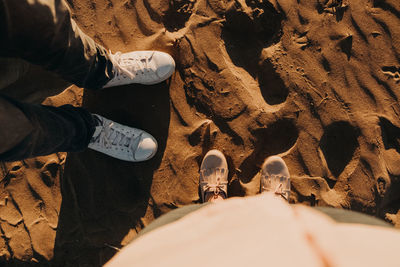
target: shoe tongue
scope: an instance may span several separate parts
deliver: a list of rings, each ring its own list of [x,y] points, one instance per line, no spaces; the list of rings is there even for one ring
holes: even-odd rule
[[[99,137],[99,133],[100,134],[102,130],[102,126],[97,126],[96,125],[95,130],[92,136],[92,139],[95,139],[98,135]]]

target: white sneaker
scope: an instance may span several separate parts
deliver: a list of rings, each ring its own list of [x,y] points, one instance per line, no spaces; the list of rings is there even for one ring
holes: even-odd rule
[[[206,194],[213,194],[215,197],[220,196],[225,199],[227,196],[228,174],[228,167],[226,159],[222,152],[214,149],[209,151],[204,157],[200,169],[200,190],[202,203],[206,201]]]
[[[278,156],[271,156],[266,159],[262,166],[261,171],[261,192],[273,192],[275,195],[283,197],[285,200],[289,201],[290,191],[290,175],[287,166],[282,158]]]
[[[97,114],[92,114],[98,121],[98,126],[96,126],[95,132],[88,146],[90,148],[108,155],[112,157],[127,161],[138,162],[147,160],[153,157],[157,150],[157,143],[154,137],[142,130],[122,125],[107,119]]]
[[[103,88],[118,86],[135,83],[150,85],[159,83],[169,78],[175,70],[175,63],[173,58],[167,53],[156,51],[135,51],[126,53],[117,52],[116,54],[109,54],[110,59],[113,64],[113,70],[114,76]]]

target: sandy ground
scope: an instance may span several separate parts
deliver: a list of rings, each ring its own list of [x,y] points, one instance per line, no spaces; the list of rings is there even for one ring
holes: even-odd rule
[[[285,159],[292,175],[292,202],[318,206],[331,206],[360,211],[382,218],[400,228],[400,85],[400,3],[396,0],[270,0],[170,0],[69,0],[75,18],[84,31],[113,52],[122,51],[156,49],[172,53],[178,69],[169,82],[152,86],[128,86],[93,92],[71,86],[62,93],[45,99],[50,93],[41,89],[50,87],[59,91],[68,86],[54,76],[51,83],[36,78],[45,75],[32,72],[5,90],[12,96],[28,101],[56,105],[67,103],[85,106],[91,111],[122,123],[147,130],[158,139],[159,150],[155,158],[147,162],[134,164],[119,161],[93,151],[69,154],[62,153],[14,163],[1,164],[0,201],[0,248],[1,262],[8,264],[38,263],[43,266],[51,263],[56,266],[98,266],[104,263],[155,218],[175,208],[198,202],[198,170],[203,156],[209,149],[216,148],[224,152],[229,162],[229,196],[257,195],[259,188],[259,169],[268,155],[279,154]]]

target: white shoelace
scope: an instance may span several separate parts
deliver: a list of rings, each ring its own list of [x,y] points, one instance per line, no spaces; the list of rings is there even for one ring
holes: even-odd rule
[[[287,198],[288,190],[283,188],[285,187],[284,186],[282,182],[279,182],[273,191],[274,194],[279,195],[286,200],[288,200]],[[285,180],[286,182],[289,178],[288,177],[281,175],[267,175],[263,174],[262,176],[264,176],[261,178],[266,180],[266,181],[270,180],[270,183],[272,180],[279,179],[279,181]],[[263,187],[263,189],[269,191],[270,191],[270,188],[266,188],[264,184]]]
[[[151,67],[149,63],[152,59],[154,52],[148,57],[144,56],[139,58],[140,57],[122,57],[122,52],[118,52],[112,55],[110,51],[110,59],[112,62],[115,75],[114,77],[118,79],[121,76],[126,77],[130,77],[128,78],[133,79],[139,75],[144,75],[147,73],[154,73],[154,71]]]
[[[287,199],[286,194],[287,193],[282,190],[283,184],[281,183],[279,183],[276,187],[274,191],[274,194],[279,195],[285,199],[286,201]]]
[[[124,134],[113,128],[112,129],[113,122],[102,122],[102,126],[97,126],[101,128],[101,132],[91,141],[94,143],[98,143],[108,149],[112,148],[114,146],[127,148],[131,149],[133,153],[133,158],[136,150],[139,144],[141,137],[142,133],[136,136],[133,133],[130,137]]]
[[[225,171],[225,169],[217,168],[213,169],[208,169],[200,171],[203,178],[202,184],[205,184],[204,190],[204,194],[212,192],[213,192],[215,197],[222,193],[224,194],[224,197],[226,197],[226,193],[224,189],[224,187],[228,184],[226,183],[222,183],[221,180]]]

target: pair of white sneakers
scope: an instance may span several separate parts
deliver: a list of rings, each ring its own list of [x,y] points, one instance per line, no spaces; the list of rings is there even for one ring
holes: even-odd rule
[[[136,162],[148,160],[152,158],[156,153],[158,145],[156,139],[151,135],[143,130],[119,124],[96,114],[92,114],[96,123],[95,131],[88,146],[90,148],[121,160]],[[114,76],[103,88],[125,85],[135,83],[147,85],[157,84],[169,78],[175,70],[175,63],[172,57],[167,53],[156,51],[133,51],[135,52],[108,54],[113,66],[113,72]]]
[[[228,197],[228,167],[226,159],[222,152],[218,150],[210,150],[203,159],[200,169],[200,190],[202,202],[206,202],[209,198],[214,197],[216,198],[220,197],[224,199]],[[271,192],[289,202],[290,188],[290,176],[288,168],[283,159],[278,156],[269,156],[264,162],[261,168],[261,176],[260,189],[261,193],[266,192]]]

